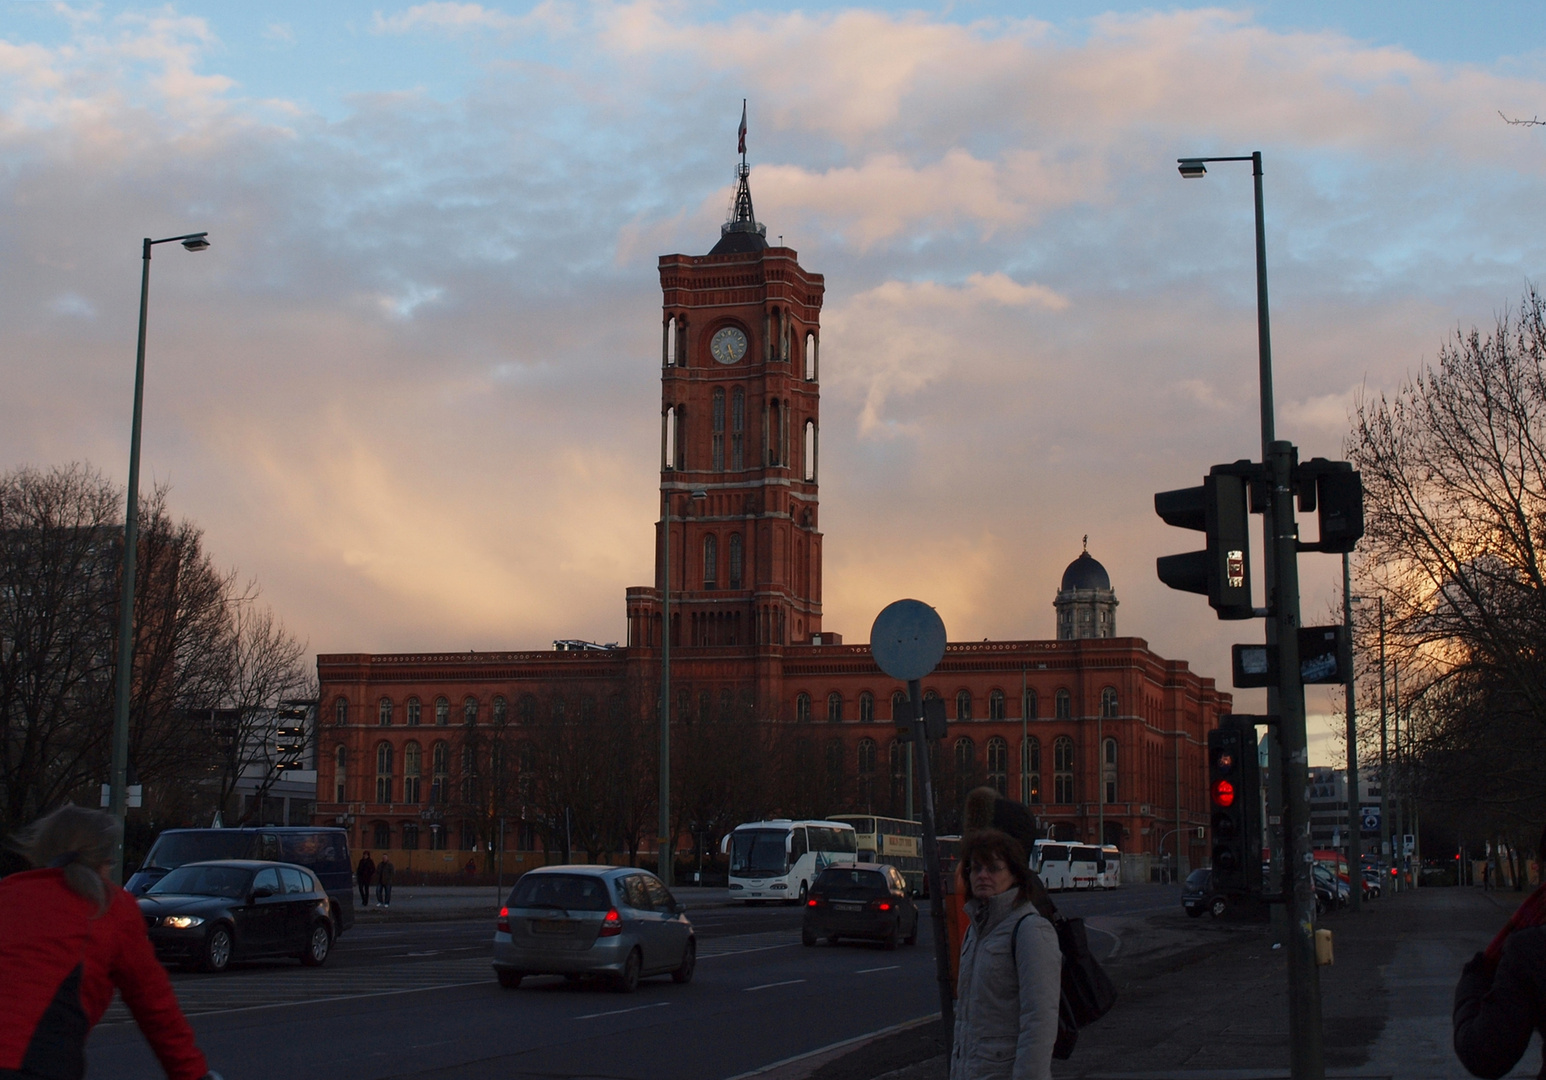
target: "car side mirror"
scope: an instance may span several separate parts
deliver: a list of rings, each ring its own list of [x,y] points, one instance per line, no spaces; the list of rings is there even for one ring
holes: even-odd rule
[[[274,891],[265,887],[261,887],[253,890],[250,896],[250,901],[256,901],[260,899],[268,898],[274,895]]]

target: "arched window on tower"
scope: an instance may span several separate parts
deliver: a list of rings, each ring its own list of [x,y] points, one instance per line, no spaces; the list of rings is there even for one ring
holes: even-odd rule
[[[1007,741],[1001,737],[995,736],[988,740],[986,747],[986,782],[1002,795],[1007,794]]]
[[[1060,736],[1054,742],[1054,801],[1058,804],[1070,804],[1074,803],[1074,744],[1072,739],[1066,736]]]
[[[662,470],[680,470],[685,468],[684,425],[684,415],[685,411],[681,405],[675,404],[667,407],[663,415],[662,438]]]
[[[732,390],[731,405],[731,458],[730,469],[738,471],[744,468],[745,392],[740,386]]]
[[[715,388],[712,395],[712,420],[711,443],[712,470],[723,473],[725,466],[726,395],[723,388]]]
[[[732,533],[729,538],[728,545],[728,587],[732,589],[738,589],[742,587],[743,572],[744,563],[742,538],[740,533]]]
[[[1117,740],[1113,738],[1106,738],[1103,745],[1102,760],[1102,788],[1104,801],[1108,803],[1115,803],[1117,799],[1117,775],[1118,753]]]
[[[1027,804],[1042,802],[1040,781],[1041,763],[1041,749],[1039,739],[1033,736],[1023,740],[1021,758],[1021,802]]]
[[[336,747],[335,753],[334,790],[335,797],[334,801],[338,803],[345,803],[347,790],[347,747],[341,744]]]
[[[804,429],[803,460],[803,479],[807,481],[815,481],[817,477],[817,465],[818,443],[817,427],[814,419],[809,419],[805,422]]]
[[[340,697],[335,700],[335,723],[340,726],[345,726],[348,722],[348,701],[345,697]]]
[[[667,316],[663,324],[662,357],[663,366],[672,366],[676,363],[678,321],[674,316]]]
[[[818,357],[817,353],[818,347],[816,336],[814,332],[808,332],[805,338],[804,361],[804,376],[807,381],[818,381]]]
[[[1114,719],[1119,715],[1118,710],[1119,703],[1116,688],[1107,686],[1102,690],[1101,699],[1101,716],[1106,719]]]
[[[782,427],[780,402],[774,398],[768,404],[766,411],[766,422],[764,426],[764,456],[767,467],[775,467],[779,465],[780,432]]]
[[[703,558],[703,577],[705,589],[716,589],[717,575],[717,538],[712,533],[704,537]]]
[[[1072,718],[1071,705],[1071,695],[1067,689],[1060,689],[1056,692],[1055,701],[1055,719],[1068,719]]]

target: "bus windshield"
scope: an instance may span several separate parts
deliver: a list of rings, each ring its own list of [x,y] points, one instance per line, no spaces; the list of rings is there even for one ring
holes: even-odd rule
[[[736,831],[732,834],[729,873],[740,876],[779,875],[787,872],[786,840],[789,835],[789,830],[761,829]]]

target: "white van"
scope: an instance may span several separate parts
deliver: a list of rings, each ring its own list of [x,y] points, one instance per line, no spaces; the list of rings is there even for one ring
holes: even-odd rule
[[[1031,869],[1037,873],[1049,891],[1059,891],[1100,888],[1102,852],[1097,846],[1064,841],[1036,840],[1031,858]]]

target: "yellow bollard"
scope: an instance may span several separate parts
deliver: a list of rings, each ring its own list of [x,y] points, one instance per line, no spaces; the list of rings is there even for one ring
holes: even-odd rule
[[[1317,929],[1315,933],[1315,957],[1317,966],[1328,966],[1334,963],[1332,930],[1327,929]]]

